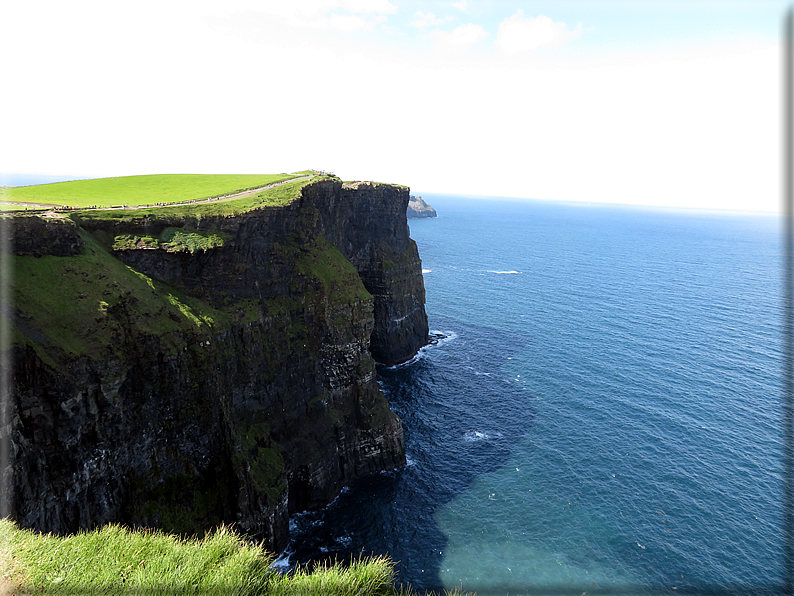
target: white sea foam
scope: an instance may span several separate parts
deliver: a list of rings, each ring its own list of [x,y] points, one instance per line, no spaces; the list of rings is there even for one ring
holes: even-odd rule
[[[521,272],[513,270],[509,271],[505,271],[487,270],[488,273],[501,274],[520,274]]]
[[[425,357],[424,349],[428,346],[424,346],[409,360],[400,364],[395,365],[387,367],[390,370],[394,370],[406,367],[411,365],[421,359]]]
[[[432,330],[429,332],[430,340],[430,345],[435,346],[441,345],[452,341],[458,337],[457,333],[450,331],[442,331]]]
[[[431,269],[422,269],[422,274],[429,273],[433,272],[432,271]]]
[[[346,547],[349,547],[352,543],[352,536],[350,535],[346,535],[344,536],[335,538],[335,542],[336,542]]]
[[[387,367],[390,370],[398,369],[409,366],[421,359],[425,358],[428,350],[453,340],[457,338],[457,334],[453,332],[442,332],[431,330],[429,334],[429,343],[419,349],[417,353],[409,360],[403,363]]]
[[[470,430],[465,433],[463,437],[465,442],[475,442],[485,440],[491,438],[489,434],[479,431],[474,430]]]
[[[281,573],[286,573],[291,568],[290,557],[293,553],[287,550],[285,550],[270,566],[270,568]]]
[[[295,513],[289,516],[289,529],[290,535],[303,532],[307,527],[319,527],[325,523],[322,518],[312,519],[315,514],[314,512],[304,511],[306,512]],[[343,492],[348,488],[346,487],[341,490]]]

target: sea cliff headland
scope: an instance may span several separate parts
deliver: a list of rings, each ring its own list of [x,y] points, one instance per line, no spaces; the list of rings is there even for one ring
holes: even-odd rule
[[[377,385],[375,361],[391,365],[409,360],[428,339],[421,262],[406,222],[407,187],[364,182],[346,183],[332,176],[318,176],[224,203],[117,210],[98,209],[13,215],[13,332],[10,363],[13,382],[7,429],[11,456],[3,485],[11,516],[23,527],[62,534],[114,522],[195,534],[228,521],[277,551],[287,543],[289,514],[326,505],[354,478],[405,464],[402,424]]]
[[[426,218],[432,218],[437,217],[437,213],[433,207],[426,202],[419,196],[410,195],[407,211],[407,216],[409,219]]]

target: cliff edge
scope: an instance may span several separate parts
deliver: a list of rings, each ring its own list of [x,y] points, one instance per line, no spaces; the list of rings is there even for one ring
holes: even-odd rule
[[[63,534],[115,522],[193,535],[221,522],[232,522],[276,551],[287,544],[289,514],[326,505],[354,478],[405,464],[402,424],[377,385],[375,361],[390,365],[409,360],[428,337],[420,259],[406,222],[407,187],[326,179],[304,185],[292,202],[231,215],[153,209],[115,213],[79,212],[66,216],[14,216],[14,326],[11,352],[13,391],[9,410],[11,463],[3,472],[11,517],[27,528]]]

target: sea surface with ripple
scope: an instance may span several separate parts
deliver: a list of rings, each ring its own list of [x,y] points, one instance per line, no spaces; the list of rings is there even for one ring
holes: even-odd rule
[[[382,388],[404,423],[408,465],[402,469],[361,479],[324,510],[292,517],[291,542],[283,559],[293,566],[327,558],[345,559],[363,554],[389,554],[397,563],[398,579],[419,589],[464,588],[481,594],[561,594],[754,593],[781,585],[783,564],[782,449],[782,321],[781,222],[773,215],[532,201],[486,200],[425,194],[439,218],[409,221],[424,264],[428,319],[436,341],[406,366],[379,369]]]

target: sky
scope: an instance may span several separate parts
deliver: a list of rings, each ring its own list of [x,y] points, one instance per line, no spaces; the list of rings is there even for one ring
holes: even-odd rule
[[[312,168],[334,172],[345,180],[372,180],[409,185],[415,195],[427,192],[701,208],[776,211],[781,203],[781,35],[786,2],[767,0],[498,1],[328,0],[168,0],[124,2],[28,1],[0,5],[3,90],[0,94],[0,173],[95,177],[169,173],[280,173]]]

